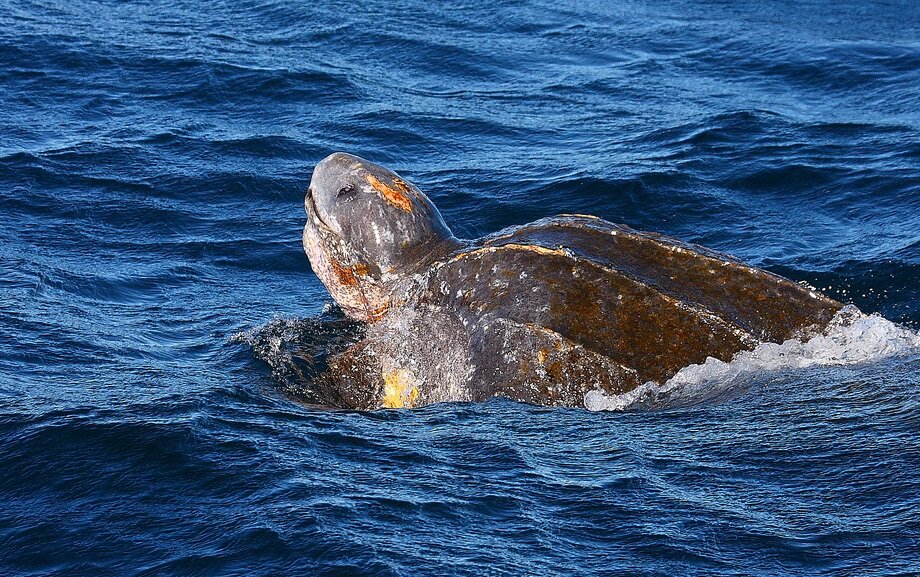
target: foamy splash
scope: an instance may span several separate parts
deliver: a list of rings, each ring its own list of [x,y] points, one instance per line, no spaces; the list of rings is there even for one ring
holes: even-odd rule
[[[235,333],[229,338],[229,342],[248,345],[256,358],[264,362],[269,366],[274,384],[285,391],[303,397],[310,402],[322,403],[326,400],[317,397],[311,386],[316,375],[325,370],[327,359],[343,351],[364,336],[364,324],[347,319],[338,307],[327,305],[319,316],[306,318],[276,317],[263,325]]]
[[[823,333],[805,342],[792,339],[781,344],[763,343],[752,350],[739,353],[729,363],[710,357],[704,363],[685,367],[664,383],[649,382],[627,393],[608,396],[599,391],[591,391],[584,396],[585,407],[592,411],[611,410],[623,410],[638,404],[672,396],[677,393],[685,400],[712,394],[713,390],[725,389],[744,377],[758,372],[832,365],[847,365],[920,351],[920,334],[901,327],[876,314],[866,315],[853,306],[849,305],[840,310]]]

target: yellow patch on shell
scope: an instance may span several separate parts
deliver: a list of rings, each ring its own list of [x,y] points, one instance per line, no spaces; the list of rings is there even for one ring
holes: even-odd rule
[[[408,195],[408,185],[399,179],[394,179],[395,188],[390,186],[378,179],[373,174],[367,174],[366,179],[371,186],[380,193],[387,202],[406,212],[411,213],[413,210],[412,202]]]
[[[382,404],[384,408],[412,408],[419,395],[417,387],[411,383],[411,374],[407,371],[403,369],[396,369],[383,375],[384,381],[384,394]]]
[[[564,248],[549,248],[534,244],[507,243],[495,246],[488,245],[483,247],[463,252],[451,258],[450,262],[456,262],[460,260],[479,256],[483,254],[503,251],[524,250],[544,255],[549,255],[562,256],[568,258],[572,258],[572,253]]]

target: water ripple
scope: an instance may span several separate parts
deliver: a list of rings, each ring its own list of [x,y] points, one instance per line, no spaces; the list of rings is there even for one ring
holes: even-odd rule
[[[379,3],[213,2],[38,1],[9,1],[0,12],[0,214],[0,573],[20,575],[425,575],[918,574],[918,359],[910,354],[864,363],[745,373],[720,382],[699,382],[689,402],[639,407],[615,414],[525,406],[503,400],[368,413],[324,411],[310,405],[309,376],[361,333],[329,304],[300,247],[304,193],[314,163],[334,150],[347,150],[391,166],[431,195],[458,236],[473,237],[562,212],[588,213],[723,250],[912,328],[920,328],[920,92],[920,12],[911,3],[652,3]]]

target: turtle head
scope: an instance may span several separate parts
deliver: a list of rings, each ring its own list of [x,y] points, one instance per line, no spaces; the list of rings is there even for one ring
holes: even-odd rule
[[[349,317],[371,322],[383,316],[395,297],[394,292],[400,282],[459,245],[434,205],[422,192],[390,170],[350,154],[334,152],[315,166],[305,201],[307,220],[303,235],[303,244],[313,270]]]

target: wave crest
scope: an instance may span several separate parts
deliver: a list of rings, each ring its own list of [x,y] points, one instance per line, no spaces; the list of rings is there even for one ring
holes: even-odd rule
[[[622,410],[641,405],[663,406],[675,401],[685,403],[711,396],[713,392],[729,389],[738,379],[757,372],[807,368],[815,366],[846,365],[881,359],[886,357],[920,351],[920,334],[899,326],[877,314],[867,315],[852,305],[848,305],[837,313],[823,333],[805,341],[791,339],[781,343],[762,343],[752,350],[739,352],[729,363],[710,357],[704,363],[686,366],[664,383],[649,382],[629,392],[617,395],[606,395],[598,390],[585,394],[585,407],[592,411]]]
[[[338,307],[329,305],[325,307],[319,316],[307,318],[295,318],[277,317],[261,326],[238,332],[230,337],[229,342],[249,346],[255,358],[267,364],[270,370],[273,384],[284,392],[308,403],[330,404],[327,392],[315,378],[326,370],[328,359],[342,352],[365,336],[365,325],[347,318]]]

